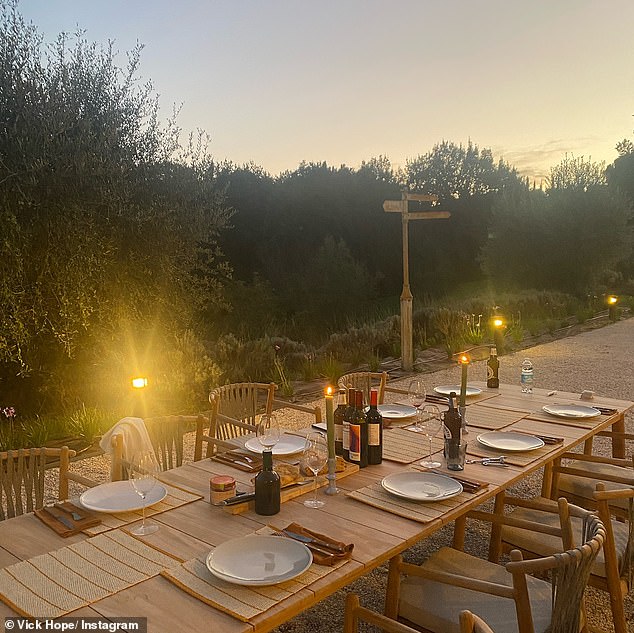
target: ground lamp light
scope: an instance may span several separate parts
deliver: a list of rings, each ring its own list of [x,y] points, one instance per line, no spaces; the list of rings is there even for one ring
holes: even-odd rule
[[[501,315],[497,315],[492,318],[491,322],[493,333],[494,342],[497,349],[498,353],[502,353],[503,349],[504,341],[504,329],[506,328],[506,324],[504,319]]]
[[[143,376],[136,376],[131,379],[131,384],[133,391],[133,416],[145,418],[146,414],[145,390],[148,385],[148,378]]]
[[[615,295],[609,295],[606,300],[608,305],[608,317],[610,321],[618,321],[618,310],[617,306],[619,298]]]

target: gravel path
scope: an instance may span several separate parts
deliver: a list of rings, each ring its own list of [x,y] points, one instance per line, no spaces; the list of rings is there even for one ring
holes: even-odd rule
[[[634,358],[634,318],[500,357],[500,381],[509,384],[519,383],[521,361],[527,356],[534,362],[535,386],[578,393],[585,389],[591,389],[599,395],[627,399],[634,398],[634,373],[630,367]],[[278,633],[333,633],[342,631],[342,618],[345,595],[350,589],[360,594],[362,604],[382,612],[387,572],[384,565],[278,628]],[[404,556],[409,562],[420,563],[439,546],[451,544],[452,528],[448,526],[405,552]],[[607,593],[589,588],[587,604],[590,622],[610,630],[611,617]],[[485,557],[488,549],[488,530],[484,527],[469,521],[465,551]],[[100,480],[106,480],[108,475],[108,460],[104,456],[75,464],[73,468]],[[456,366],[436,373],[419,375],[430,391],[437,384],[460,383],[460,369]],[[539,472],[510,491],[515,494],[529,495],[538,494],[542,477]],[[305,426],[309,419],[290,411],[284,418],[285,426]],[[626,598],[626,612],[629,632],[634,633],[634,603],[631,595]],[[486,373],[485,362],[474,364],[470,369],[470,379],[484,381]],[[633,418],[629,415],[626,419],[626,430],[632,432]],[[411,378],[391,383],[395,386],[406,386]],[[597,451],[605,451],[607,446],[596,441]],[[324,405],[318,400],[314,404]]]

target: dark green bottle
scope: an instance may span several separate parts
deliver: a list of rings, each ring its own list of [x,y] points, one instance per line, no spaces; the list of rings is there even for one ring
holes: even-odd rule
[[[281,488],[279,475],[273,469],[272,451],[265,451],[262,453],[263,459],[263,468],[257,475],[255,479],[255,514],[267,516],[277,514],[280,510],[280,492]]]

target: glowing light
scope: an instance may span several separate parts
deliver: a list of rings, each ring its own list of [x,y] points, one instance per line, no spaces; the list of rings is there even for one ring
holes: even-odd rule
[[[325,391],[325,392],[327,396],[331,396],[333,392],[333,388],[329,386],[328,386]]]
[[[136,389],[142,389],[148,386],[148,379],[145,377],[134,377],[131,381],[132,387]]]
[[[462,354],[459,359],[459,363],[464,365],[469,364],[470,360],[469,356],[466,354]]]
[[[502,318],[498,317],[495,317],[493,321],[493,325],[495,328],[499,328],[503,327],[504,323],[504,321]]]
[[[613,295],[611,295],[607,297],[607,303],[610,305],[615,305],[618,301],[618,297]]]

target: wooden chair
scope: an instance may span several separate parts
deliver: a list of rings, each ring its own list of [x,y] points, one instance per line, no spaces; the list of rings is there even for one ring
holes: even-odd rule
[[[631,586],[632,556],[634,548],[634,537],[632,533],[632,522],[627,523],[612,520],[610,502],[617,500],[627,500],[631,509],[634,498],[634,488],[606,491],[604,484],[598,483],[594,496],[596,511],[604,525],[606,534],[603,550],[599,554],[593,564],[588,584],[609,593],[615,633],[627,633],[623,601]],[[532,558],[549,555],[557,551],[561,546],[561,540],[556,534],[538,533],[521,525],[538,523],[549,527],[556,531],[558,519],[557,507],[554,501],[540,497],[527,500],[504,496],[504,506],[512,505],[516,507],[509,517],[510,522],[505,525],[498,531],[492,531],[492,540],[490,548],[490,560],[496,561],[501,553],[517,549],[526,557]],[[572,519],[573,530],[581,528],[581,518]],[[496,500],[496,512],[504,511],[498,496]]]
[[[342,375],[338,378],[337,383],[339,388],[344,388],[351,387],[358,390],[362,390],[364,394],[364,402],[369,405],[370,399],[370,388],[377,388],[378,392],[378,404],[383,404],[384,400],[386,385],[388,377],[387,372],[371,372],[355,372]]]
[[[194,456],[194,462],[203,458],[203,442],[207,445],[204,457],[210,457],[217,449],[235,448],[231,441],[241,436],[255,432],[259,415],[288,408],[303,412],[311,416],[311,423],[317,423],[322,421],[321,409],[317,407],[310,408],[285,401],[275,399],[276,383],[235,383],[219,387],[211,391],[210,396],[211,409],[205,422],[198,421],[197,425]]]
[[[588,511],[569,504],[563,498],[558,501],[561,526],[558,533],[564,544],[557,554],[526,561],[518,550],[512,550],[509,563],[502,565],[477,558],[452,548],[445,547],[436,552],[421,566],[404,563],[399,555],[390,561],[385,613],[387,617],[413,623],[422,630],[438,633],[460,633],[454,615],[465,609],[478,614],[493,630],[508,633],[577,633],[585,623],[583,596],[592,565],[604,541],[605,529],[600,519]],[[582,545],[574,548],[570,515],[583,518],[586,529],[581,541]],[[504,523],[506,517],[489,513],[474,512],[473,514],[495,523]],[[534,573],[551,574],[551,582],[529,576]],[[551,532],[543,526],[536,525],[535,531]],[[406,574],[407,578],[401,582],[401,574]]]
[[[592,454],[592,443],[588,440],[583,453],[567,452],[554,461],[546,470],[542,495],[554,499],[564,495],[571,503],[590,509],[596,508],[595,492],[597,483],[602,482],[607,489],[620,489],[626,486],[634,486],[634,454],[631,459],[607,457]],[[623,443],[627,440],[634,440],[634,434],[609,431],[600,431],[597,436],[609,437],[613,442]],[[616,499],[611,502],[614,513],[624,520],[628,520],[628,501],[621,499]]]
[[[50,466],[52,461],[59,460],[58,500],[64,500],[68,498],[68,473],[70,458],[75,456],[76,452],[65,446],[61,448],[38,448],[11,450],[0,453],[0,520],[17,516],[44,507],[44,484],[45,470]]]
[[[481,618],[467,610],[465,610],[460,613],[459,617],[460,627],[460,633],[495,633]]]

